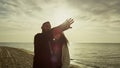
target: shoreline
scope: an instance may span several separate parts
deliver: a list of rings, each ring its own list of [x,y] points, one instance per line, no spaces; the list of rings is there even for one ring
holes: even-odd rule
[[[32,51],[29,51],[21,48],[17,48],[4,46],[0,46],[0,58],[3,60],[0,60],[0,67],[5,68],[5,67],[10,68],[20,68],[18,67],[23,68],[32,68],[33,61],[33,57],[34,55]],[[71,61],[70,68],[95,68],[93,67],[87,66],[83,64],[79,64],[75,62]]]

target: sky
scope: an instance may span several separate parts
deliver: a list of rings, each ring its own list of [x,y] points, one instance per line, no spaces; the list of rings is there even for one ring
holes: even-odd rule
[[[53,27],[54,27],[64,22],[66,19],[73,18],[75,22],[71,25],[72,27],[72,29],[70,29],[64,32],[66,36],[70,42],[76,42],[87,43],[91,42],[100,43],[120,43],[120,0],[0,0],[0,42],[33,42],[34,38],[34,35],[41,32],[41,26],[44,22],[49,21],[51,22],[52,26]]]

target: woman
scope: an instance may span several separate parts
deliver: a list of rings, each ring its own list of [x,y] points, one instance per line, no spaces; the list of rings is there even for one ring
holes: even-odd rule
[[[54,30],[53,28],[52,34],[53,32],[52,36],[53,35],[50,48],[51,48],[50,51],[51,49],[52,59],[53,68],[69,68],[70,63],[70,59],[69,52],[67,44],[68,44],[68,40],[67,39],[63,33],[61,29],[57,28],[55,28]]]

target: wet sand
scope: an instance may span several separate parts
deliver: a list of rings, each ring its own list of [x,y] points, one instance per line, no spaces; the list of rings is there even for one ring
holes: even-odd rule
[[[20,49],[8,47],[0,46],[0,68],[32,68],[33,60],[33,56],[30,52],[29,54],[28,51]],[[69,68],[81,68],[75,65],[71,65],[71,67]]]

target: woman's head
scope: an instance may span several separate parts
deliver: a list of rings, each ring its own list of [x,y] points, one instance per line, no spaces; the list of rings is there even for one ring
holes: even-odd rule
[[[62,33],[62,30],[58,28],[54,28],[52,34],[53,34],[53,38],[57,40],[61,37]]]
[[[53,36],[53,39],[59,41],[59,43],[64,44],[66,44],[67,46],[68,40],[67,39],[60,28],[57,28],[53,29],[53,34],[52,32]]]

